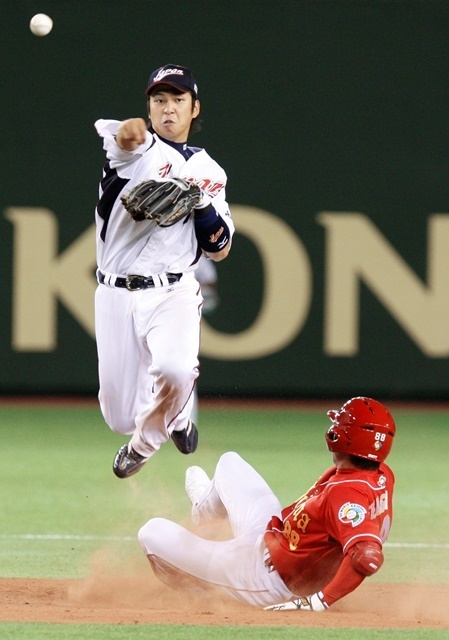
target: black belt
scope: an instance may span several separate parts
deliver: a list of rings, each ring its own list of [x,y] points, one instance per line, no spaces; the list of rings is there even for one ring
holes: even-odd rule
[[[160,284],[156,284],[153,277],[146,277],[139,275],[129,275],[125,277],[116,277],[112,286],[128,289],[130,291],[135,291],[164,285],[162,281],[159,277]],[[169,285],[173,284],[181,279],[182,273],[174,274],[176,273],[165,273]],[[106,276],[101,271],[97,271],[99,284],[105,284]]]

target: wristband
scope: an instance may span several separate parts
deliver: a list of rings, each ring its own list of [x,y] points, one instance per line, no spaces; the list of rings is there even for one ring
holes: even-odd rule
[[[230,239],[230,234],[228,226],[222,217],[216,211],[212,204],[208,204],[205,208],[195,208],[195,215],[194,220],[196,237],[199,245],[202,249],[208,253],[217,253],[223,249],[228,243]]]

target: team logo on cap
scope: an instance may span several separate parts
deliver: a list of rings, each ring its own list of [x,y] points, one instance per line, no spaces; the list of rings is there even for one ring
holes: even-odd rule
[[[158,72],[153,81],[154,82],[158,81],[162,79],[168,75],[178,75],[183,76],[185,72],[181,69],[171,68],[167,69],[162,69]]]
[[[345,524],[350,524],[355,527],[362,523],[364,520],[367,512],[361,505],[354,503],[347,502],[339,509],[338,517],[341,522]]]

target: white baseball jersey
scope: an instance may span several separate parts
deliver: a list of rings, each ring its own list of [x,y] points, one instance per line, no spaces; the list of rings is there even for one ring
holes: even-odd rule
[[[194,402],[194,389],[197,376],[202,296],[193,272],[202,254],[195,233],[194,215],[167,228],[159,227],[155,221],[146,220],[135,223],[121,203],[120,195],[144,180],[180,177],[194,181],[209,196],[216,211],[224,217],[231,237],[234,229],[225,197],[226,173],[205,151],[182,144],[164,141],[155,134],[147,132],[145,142],[132,152],[121,150],[115,139],[120,122],[113,120],[98,120],[95,126],[104,143],[107,159],[100,187],[100,197],[96,210],[97,236],[97,261],[100,281],[95,298],[95,326],[99,366],[99,402],[105,421],[114,432],[132,435],[130,444],[136,452],[149,458],[174,432],[186,428]],[[155,287],[130,291],[123,287],[124,277],[130,275],[152,277]],[[167,274],[177,274],[177,281],[170,280]]]
[[[149,276],[166,272],[183,273],[194,270],[201,253],[195,235],[193,215],[185,222],[167,228],[159,227],[155,221],[133,222],[120,202],[120,193],[129,190],[143,180],[176,177],[192,180],[207,194],[212,198],[212,203],[218,213],[225,217],[231,236],[234,228],[225,197],[226,173],[204,150],[163,141],[155,134],[147,132],[146,141],[131,153],[120,148],[115,139],[120,122],[115,120],[98,120],[95,124],[98,133],[103,139],[108,162],[100,188],[100,200],[96,211],[97,233],[97,262],[100,272],[120,276],[131,274]]]

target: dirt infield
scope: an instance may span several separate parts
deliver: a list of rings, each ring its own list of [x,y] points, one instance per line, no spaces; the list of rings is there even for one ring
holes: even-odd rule
[[[174,592],[156,580],[150,570],[146,568],[126,576],[104,575],[102,570],[85,579],[52,579],[0,578],[0,622],[26,622],[112,624],[151,624],[289,626],[346,628],[424,628],[449,629],[449,585],[389,584],[367,580],[354,592],[322,614],[293,612],[267,612],[246,606],[213,599],[200,599],[187,592]],[[226,404],[226,410],[241,408],[267,409],[304,408],[323,411],[324,404],[316,403],[248,402]],[[96,400],[85,400],[60,398],[52,405],[70,406],[70,402],[77,406],[97,406]],[[49,398],[40,399],[28,399],[29,405],[49,404]],[[205,408],[221,408],[221,401],[206,403]],[[448,403],[426,407],[448,411]],[[14,404],[28,404],[22,398]]]
[[[161,584],[149,573],[148,578],[121,577],[114,580],[111,576],[78,580],[34,579],[13,578],[0,580],[0,621],[17,622],[141,624],[239,625],[339,627],[388,628],[449,628],[449,611],[447,607],[449,596],[449,585],[424,585],[365,583],[355,592],[336,604],[328,611],[320,614],[302,612],[266,612],[242,605],[214,600],[200,600],[184,592],[175,592]]]

